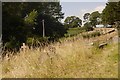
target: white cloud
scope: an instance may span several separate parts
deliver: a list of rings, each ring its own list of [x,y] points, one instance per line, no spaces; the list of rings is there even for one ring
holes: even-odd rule
[[[80,17],[82,18],[85,13],[91,13],[95,11],[99,11],[101,13],[105,7],[106,6],[101,5],[99,6],[95,7],[97,8],[91,9],[82,9],[80,12]]]
[[[105,7],[106,6],[101,5],[99,6],[95,7],[97,8],[91,9],[82,9],[80,12],[79,16],[83,21],[83,17],[85,13],[91,13],[95,11],[99,11],[101,14],[102,12]]]
[[[76,13],[75,17],[76,16],[77,16],[81,19],[83,20],[83,17],[85,13],[91,13],[95,11],[99,11],[101,13],[105,7],[104,5],[100,5],[92,9],[81,9],[79,13]],[[64,22],[64,21],[67,16],[71,16],[70,15],[66,15],[64,19],[61,21]]]

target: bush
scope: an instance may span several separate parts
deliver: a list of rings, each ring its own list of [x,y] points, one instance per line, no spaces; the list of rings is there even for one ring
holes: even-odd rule
[[[71,37],[76,35],[82,32],[83,32],[83,28],[82,27],[79,27],[75,28],[70,28],[67,30],[67,34],[65,34],[65,38],[66,37],[72,36]]]
[[[67,30],[67,34],[65,34],[65,38],[66,37],[72,36],[71,37],[83,32],[94,30],[86,27],[78,27],[76,28],[70,28]]]
[[[4,45],[3,45],[5,49],[6,50],[13,51],[14,50],[18,50],[20,46],[19,47],[20,43],[20,42],[15,39],[17,38],[14,37],[12,38],[11,39],[9,42],[4,43]]]
[[[91,37],[93,37],[100,36],[100,32],[93,32],[92,34],[91,32]]]
[[[101,35],[100,32],[95,32],[91,33],[87,33],[82,35],[83,38],[89,38],[99,36]]]
[[[91,24],[89,23],[85,23],[83,27],[84,30],[87,31],[93,31],[94,30]]]
[[[27,42],[26,43],[30,46],[37,46],[41,43],[45,42],[49,39],[46,37],[42,38],[44,37],[32,37],[34,38],[29,37],[28,39],[27,37]]]

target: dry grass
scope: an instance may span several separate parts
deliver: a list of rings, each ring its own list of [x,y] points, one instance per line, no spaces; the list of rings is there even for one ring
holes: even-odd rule
[[[11,59],[8,60],[6,59],[2,61],[2,77],[7,78],[117,78],[118,76],[118,49],[117,47],[118,43],[111,43],[108,45],[103,49],[99,49],[97,50],[89,44],[90,42],[95,40],[96,38],[92,38],[89,42],[89,40],[80,38],[74,41],[73,40],[69,41],[67,41],[68,39],[65,40],[60,43],[58,42],[54,44],[50,44],[50,45],[41,50],[39,49],[41,48],[37,48],[33,50],[31,49],[27,50],[24,54],[23,52],[17,53],[18,54],[9,58]],[[102,39],[101,36],[97,38],[98,39]],[[103,38],[105,36],[104,34]],[[112,33],[111,35],[113,35]]]

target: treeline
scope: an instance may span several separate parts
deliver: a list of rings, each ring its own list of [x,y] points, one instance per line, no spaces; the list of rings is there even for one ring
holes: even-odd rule
[[[109,0],[108,1],[106,4],[106,7],[105,8],[102,12],[102,13],[97,12],[99,11],[95,11],[91,13],[89,13],[89,12],[84,14],[83,19],[84,19],[83,23],[84,21],[84,25],[85,29],[92,30],[91,27],[96,27],[96,25],[102,24],[106,26],[106,25],[110,24],[108,25],[115,25],[119,23],[120,24],[119,20],[120,22],[120,1],[118,2],[112,2]],[[64,22],[65,27],[68,28],[81,27],[82,23],[82,20],[79,18],[75,16],[70,16],[66,18]]]
[[[110,2],[106,3],[106,6],[102,13],[102,19],[104,24],[107,24],[105,23],[110,24],[115,24],[115,22],[120,21],[120,1],[118,2]],[[109,1],[110,1],[111,0],[109,0]]]
[[[66,29],[65,29],[63,24],[60,23],[60,20],[64,17],[64,13],[61,12],[62,7],[61,6],[59,2],[23,2],[3,2],[2,5],[2,32],[3,38],[2,36],[3,45],[6,49],[10,49],[19,48],[22,44],[23,42],[28,44],[31,45],[36,45],[37,41],[39,42],[43,42],[48,40],[51,41],[59,39],[61,37],[63,37],[66,32]],[[44,20],[45,30],[45,36],[43,39],[43,29],[42,20]]]
[[[31,46],[36,46],[40,42],[52,41],[57,40],[62,37],[67,33],[67,29],[71,28],[80,27],[82,26],[82,20],[78,17],[74,16],[70,16],[65,19],[64,23],[63,25],[60,21],[64,18],[64,13],[61,12],[62,8],[59,2],[3,2],[2,5],[2,36],[3,46],[5,46],[5,48],[10,49],[19,48],[22,44],[23,42],[26,43]],[[101,24],[105,25],[109,24],[112,25],[116,25],[117,23],[117,28],[119,28],[120,22],[120,1],[118,2],[112,2],[108,1],[104,10],[100,13],[97,11],[90,13],[85,13],[83,17],[84,21],[84,25],[82,28],[83,31],[89,31],[93,30],[93,27],[97,27],[95,26]],[[42,22],[44,19],[45,31],[45,37],[43,37],[43,26]]]

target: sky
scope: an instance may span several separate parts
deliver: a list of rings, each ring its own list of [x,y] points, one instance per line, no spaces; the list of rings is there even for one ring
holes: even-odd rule
[[[62,11],[64,14],[64,19],[62,20],[62,24],[63,23],[66,17],[71,16],[76,16],[83,20],[83,15],[88,12],[89,13],[91,13],[95,11],[99,11],[101,13],[104,8],[105,8],[106,4],[107,1],[97,2],[79,2],[81,1],[77,2],[78,1],[74,2],[66,2],[68,1],[64,2],[66,1],[61,1],[60,3],[62,7]]]

